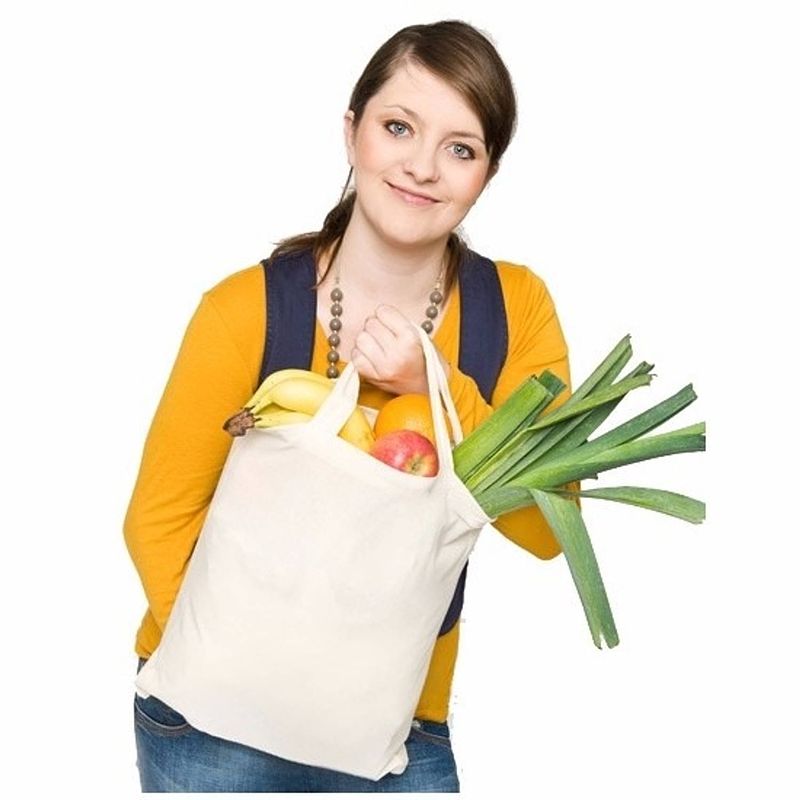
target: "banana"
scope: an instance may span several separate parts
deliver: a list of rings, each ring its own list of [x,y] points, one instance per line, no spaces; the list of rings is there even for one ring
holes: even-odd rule
[[[274,403],[266,403],[258,413],[255,414],[245,407],[227,421],[222,427],[232,436],[242,435],[252,427],[263,428],[279,425],[305,422],[310,419],[311,415],[289,410]]]
[[[266,413],[261,413],[255,416],[254,428],[263,428],[289,424],[306,422],[311,419],[311,415],[278,407],[277,409]]]
[[[326,386],[314,380],[309,379],[303,376],[290,378],[279,382],[272,387],[269,393],[270,401],[284,408],[313,415],[329,395],[333,387],[332,383]]]
[[[354,445],[360,449],[368,452],[374,443],[375,437],[369,422],[364,413],[360,408],[356,408],[351,415],[339,433],[342,438]]]
[[[308,370],[288,368],[276,371],[267,376],[243,408],[222,427],[232,435],[242,435],[251,427],[265,428],[277,425],[305,422],[313,416],[328,396],[335,384],[334,380]],[[339,433],[342,438],[367,452],[376,440],[370,422],[361,407],[356,407]]]
[[[248,409],[255,414],[264,406],[264,400],[274,386],[286,379],[303,377],[325,385],[333,386],[333,381],[325,376],[319,374],[312,371],[294,368],[287,368],[273,372],[265,378],[245,405],[244,408]]]
[[[270,400],[284,408],[310,415],[314,415],[333,389],[332,380],[327,386],[303,376],[282,381],[273,386],[269,394]],[[361,408],[357,406],[339,433],[342,438],[363,450],[369,450],[375,438],[369,421]]]
[[[267,376],[248,401],[239,411],[224,422],[222,428],[232,436],[244,435],[248,429],[254,427],[256,414],[271,413],[281,408],[272,402],[269,395],[273,386],[284,380],[293,378],[302,377],[327,385],[333,385],[331,379],[308,370],[289,368],[276,371]]]
[[[256,410],[251,409],[250,412],[254,417],[263,416],[263,415],[273,413],[280,410],[285,410],[283,407],[273,402],[259,403],[259,408]]]

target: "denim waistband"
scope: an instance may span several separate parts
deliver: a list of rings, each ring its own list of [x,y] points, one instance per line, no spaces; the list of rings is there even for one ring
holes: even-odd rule
[[[436,735],[447,737],[450,736],[449,726],[447,722],[440,722],[426,719],[422,719],[415,717],[412,723],[412,728],[416,727],[421,729],[426,732]]]

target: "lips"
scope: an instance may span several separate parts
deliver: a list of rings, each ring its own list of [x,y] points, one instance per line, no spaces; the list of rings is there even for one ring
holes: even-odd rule
[[[431,196],[412,191],[400,186],[396,186],[388,182],[389,186],[413,198],[430,202],[440,202]]]

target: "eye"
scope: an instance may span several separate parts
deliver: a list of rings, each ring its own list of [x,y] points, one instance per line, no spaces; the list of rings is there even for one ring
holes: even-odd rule
[[[391,120],[385,123],[384,127],[390,131],[390,133],[394,133],[393,132],[390,126],[394,125],[398,125],[402,128],[406,128],[405,124],[396,120]]]
[[[456,142],[456,147],[460,148],[469,155],[465,158],[460,159],[463,160],[470,160],[475,158],[475,154],[473,149],[466,145],[461,144]]]
[[[464,151],[465,155],[460,155],[456,157],[460,160],[473,160],[475,157],[475,153],[472,147],[459,143],[455,143],[455,148],[460,148],[460,152]],[[390,120],[383,125],[396,139],[400,134],[395,133],[391,127],[396,125],[404,129],[408,130],[408,126],[404,123],[398,120]]]

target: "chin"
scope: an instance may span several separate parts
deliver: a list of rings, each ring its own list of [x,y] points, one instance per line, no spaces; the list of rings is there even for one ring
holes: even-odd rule
[[[387,205],[384,198],[368,197],[364,196],[359,212],[365,222],[374,229],[380,238],[399,248],[417,247],[447,240],[448,236],[455,226],[449,227],[445,226],[441,219],[436,220],[436,227],[432,229],[430,222],[421,221],[412,214],[407,214],[393,202]],[[362,196],[358,195],[358,202],[362,201]],[[385,183],[383,188],[391,190]]]

